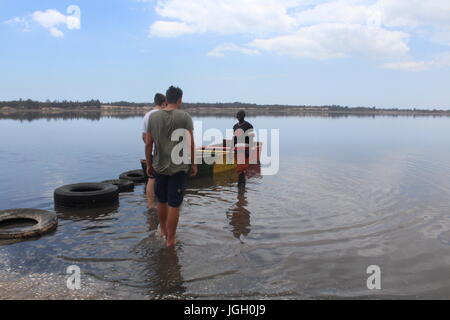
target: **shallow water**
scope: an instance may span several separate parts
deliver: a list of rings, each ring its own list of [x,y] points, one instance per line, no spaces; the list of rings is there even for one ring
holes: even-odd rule
[[[450,298],[450,118],[405,118],[401,117],[349,118],[258,117],[249,120],[258,128],[280,128],[280,172],[274,176],[254,176],[249,178],[245,188],[239,188],[236,175],[224,175],[191,183],[183,206],[176,251],[169,251],[155,234],[157,223],[155,214],[147,211],[143,185],[138,186],[135,192],[121,195],[119,207],[81,212],[59,211],[58,230],[42,238],[18,242],[0,241],[0,298],[86,298],[90,299],[125,298],[139,299],[158,298],[275,298],[279,299],[380,298]],[[120,119],[104,118],[97,121],[83,119],[26,121],[0,120],[0,210],[28,207],[53,211],[53,190],[62,185],[80,182],[95,182],[115,178],[122,172],[138,168],[144,150],[140,138],[141,118]],[[66,267],[76,265],[82,269],[82,290],[73,292],[66,289]],[[368,291],[366,268],[371,265],[381,266],[382,290]],[[196,118],[202,121],[204,129],[216,127],[223,130],[232,126],[234,120],[225,118]]]

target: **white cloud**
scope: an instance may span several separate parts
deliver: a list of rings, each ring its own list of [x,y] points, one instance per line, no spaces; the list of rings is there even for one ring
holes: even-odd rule
[[[445,52],[447,53],[442,53],[435,56],[429,61],[403,61],[391,63],[384,64],[383,67],[387,69],[415,72],[424,71],[441,68],[450,68],[450,52]]]
[[[44,28],[48,28],[49,29],[56,25],[66,23],[66,16],[58,11],[57,10],[53,10],[49,9],[51,10],[46,10],[45,12],[39,11],[34,12],[32,15],[33,20],[37,22],[43,26]]]
[[[320,3],[311,8],[297,12],[295,15],[296,20],[302,25],[313,25],[327,23],[336,23],[357,24],[366,25],[368,20],[378,12],[377,6],[373,5],[366,5],[360,1],[350,0],[338,0],[328,2]]]
[[[216,47],[208,53],[208,56],[219,57],[220,57],[224,56],[226,52],[239,52],[248,55],[258,55],[261,53],[257,50],[248,48],[241,47],[235,44],[231,43],[226,43],[220,45]]]
[[[53,27],[48,30],[50,30],[50,34],[54,37],[63,37],[64,35],[64,33],[58,29],[54,27]]]
[[[20,30],[23,32],[29,32],[30,30],[30,28],[28,20],[24,18],[19,17],[15,17],[15,18],[5,21],[4,23],[10,25],[15,25],[20,26]]]
[[[423,61],[400,61],[402,62],[387,63],[383,65],[384,68],[393,70],[406,71],[411,71],[416,72],[421,71],[425,71],[429,69],[429,65],[427,62]]]
[[[384,16],[384,23],[389,26],[418,27],[424,25],[430,25],[442,27],[443,26],[450,26],[450,1],[446,0],[379,0],[378,5]]]
[[[182,35],[191,33],[195,33],[195,29],[188,25],[182,22],[162,21],[157,21],[150,27],[149,34],[150,36],[169,37],[177,37]]]
[[[414,70],[421,71],[430,69],[436,63],[415,61],[412,56],[408,43],[411,37],[421,37],[428,41],[433,41],[446,45],[450,43],[450,0],[271,0],[155,0],[155,10],[160,18],[151,25],[149,35],[153,37],[175,37],[191,34],[241,35],[254,39],[242,44],[218,46],[210,51],[209,55],[222,56],[227,52],[241,52],[249,55],[248,47],[258,50],[263,50],[285,55],[291,55],[316,59],[333,59],[347,57],[366,57],[379,60],[383,66],[400,70]]]
[[[80,18],[76,16],[69,15],[65,15],[58,11],[53,9],[49,9],[45,11],[38,11],[34,12],[31,16],[34,21],[38,23],[43,27],[49,30],[51,35],[55,37],[63,37],[64,33],[59,29],[59,25],[64,25],[70,30],[76,29],[80,29]]]
[[[59,38],[64,36],[64,32],[60,28],[63,26],[70,30],[75,30],[81,28],[81,17],[80,10],[78,6],[68,6],[67,11],[68,15],[63,14],[57,10],[51,9],[44,11],[36,11],[28,16],[24,17],[17,17],[10,20],[6,21],[7,24],[17,24],[23,26],[22,31],[30,31],[30,26],[31,22],[36,23],[48,30],[51,36]]]
[[[296,33],[267,39],[257,39],[251,42],[251,46],[261,50],[265,50],[275,52],[279,54],[291,55],[319,59],[332,59],[349,57],[354,56],[376,59],[386,59],[404,57],[409,51],[407,41],[409,37],[406,33],[394,31],[390,31],[379,28],[370,29],[365,26],[354,24],[320,24],[312,26],[300,28]]]
[[[442,44],[447,44],[450,40],[450,1],[446,0],[429,0],[425,1],[417,0],[379,0],[379,5],[383,13],[383,23],[389,27],[399,27],[404,28],[428,40]]]
[[[259,35],[272,34],[278,32],[288,32],[294,30],[296,26],[296,22],[294,18],[288,14],[287,9],[299,1],[258,0],[158,0],[155,9],[158,15],[166,19],[177,20],[178,24],[166,23],[170,21],[156,21],[150,28],[150,35],[155,36],[167,37],[167,35],[191,33],[201,33],[212,32],[220,34],[255,34]]]

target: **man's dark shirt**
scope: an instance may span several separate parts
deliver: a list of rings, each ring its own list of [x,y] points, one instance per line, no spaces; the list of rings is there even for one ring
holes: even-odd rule
[[[234,133],[235,134],[234,139],[234,147],[238,142],[237,132],[240,128],[244,133],[247,133],[248,130],[252,130],[254,129],[252,125],[249,122],[245,121],[242,124],[238,123],[233,127]],[[246,144],[250,144],[250,137],[248,136],[245,137],[245,142]]]

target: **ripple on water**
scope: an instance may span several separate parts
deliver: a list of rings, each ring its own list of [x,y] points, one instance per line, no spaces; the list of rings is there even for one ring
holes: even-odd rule
[[[448,211],[449,186],[448,164],[421,158],[414,154],[395,152],[375,161],[363,163],[307,158],[286,161],[282,171],[276,177],[250,178],[245,188],[239,188],[235,179],[231,178],[216,184],[189,186],[181,216],[177,249],[169,252],[155,232],[158,222],[155,213],[147,211],[143,185],[137,186],[134,193],[121,195],[120,205],[100,210],[74,211],[57,209],[61,224],[54,234],[34,241],[13,243],[0,248],[0,263],[7,264],[17,279],[32,274],[43,280],[54,280],[54,275],[63,277],[65,268],[72,264],[78,264],[94,284],[84,297],[120,297],[127,294],[137,298],[298,298],[371,297],[365,286],[367,265],[379,264],[383,271],[383,296],[450,296],[450,283],[445,276],[450,262],[447,251],[450,241]],[[31,197],[30,202],[51,210],[48,191],[45,197]],[[15,290],[8,284],[8,297],[25,295],[28,285]],[[64,290],[50,287],[55,296],[66,294]],[[116,294],[112,288],[122,288]]]

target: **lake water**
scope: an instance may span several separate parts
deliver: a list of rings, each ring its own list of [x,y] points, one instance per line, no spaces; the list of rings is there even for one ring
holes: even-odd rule
[[[450,118],[360,117],[327,118],[323,117],[258,117],[249,119],[256,128],[280,129],[280,171],[275,176],[255,176],[248,179],[245,189],[239,188],[235,175],[227,175],[191,183],[183,206],[176,250],[167,250],[155,234],[157,223],[155,216],[147,211],[143,185],[138,186],[133,193],[121,194],[119,207],[81,212],[58,212],[59,225],[56,231],[41,238],[27,241],[0,241],[0,298],[130,298],[134,299],[177,298],[325,299],[336,298],[450,298],[450,122]],[[31,208],[53,210],[53,190],[60,186],[80,182],[94,182],[117,178],[121,172],[139,168],[139,159],[143,157],[144,146],[140,138],[141,118],[103,118],[97,121],[85,119],[20,121],[0,119],[0,210],[12,208]],[[66,289],[66,268],[72,265],[80,266],[82,273],[82,290],[75,292]],[[381,290],[367,290],[367,267],[377,265],[381,270]],[[225,130],[234,124],[233,118],[195,118],[203,123],[203,127]]]

